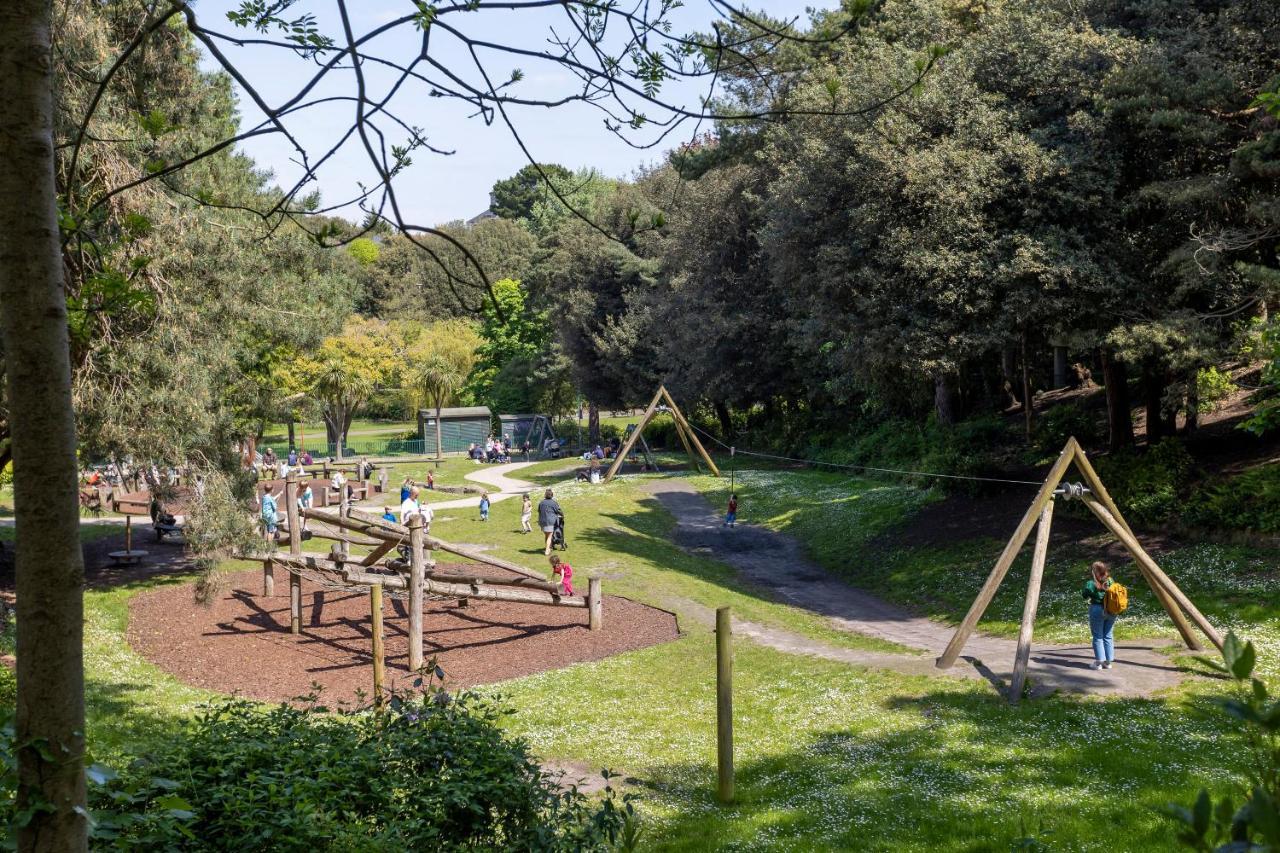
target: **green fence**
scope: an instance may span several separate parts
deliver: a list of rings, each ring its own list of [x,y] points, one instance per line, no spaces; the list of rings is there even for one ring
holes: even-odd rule
[[[435,441],[425,442],[420,439],[385,439],[381,438],[363,439],[357,437],[344,444],[343,457],[421,456],[436,453]],[[319,443],[309,440],[306,445],[306,450],[317,460],[337,456],[336,443]],[[258,449],[263,452],[269,447],[280,457],[287,456],[289,447],[287,442],[268,442],[259,444]],[[450,446],[446,445],[445,453],[451,452]],[[467,449],[463,444],[462,451]]]

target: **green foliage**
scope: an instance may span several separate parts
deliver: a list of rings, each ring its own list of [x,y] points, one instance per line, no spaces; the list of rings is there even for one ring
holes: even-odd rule
[[[549,179],[567,181],[572,177],[572,173],[564,167],[553,163],[545,163],[536,167],[531,164],[524,166],[512,177],[498,181],[493,185],[491,211],[499,217],[513,220],[526,219],[532,217],[535,204],[550,194],[543,176]]]
[[[1102,437],[1103,429],[1098,416],[1079,403],[1074,402],[1055,406],[1040,415],[1035,424],[1034,437],[1036,448],[1042,453],[1057,453],[1065,444],[1068,439],[1073,436],[1085,446],[1090,446]]]
[[[1194,474],[1194,462],[1180,441],[1174,438],[1166,438],[1144,452],[1131,448],[1098,460],[1096,467],[1101,478],[1122,511],[1130,521],[1139,524],[1159,525],[1177,518],[1182,508],[1182,497]]]
[[[1253,675],[1258,654],[1252,642],[1243,642],[1232,632],[1226,636],[1223,647],[1224,666],[1216,667],[1237,683],[1236,695],[1220,700],[1220,709],[1242,726],[1243,748],[1249,759],[1248,772],[1239,782],[1240,801],[1228,793],[1215,801],[1207,789],[1202,789],[1192,805],[1171,804],[1166,810],[1179,824],[1178,839],[1185,846],[1198,851],[1226,853],[1280,849],[1280,698],[1273,697],[1266,683]]]
[[[333,713],[313,703],[309,708],[281,705],[269,710],[240,699],[213,703],[119,774],[97,766],[90,770],[95,849],[225,851],[248,849],[389,851],[410,849],[609,850],[634,814],[628,798],[618,799],[610,788],[598,803],[573,790],[561,791],[543,775],[523,743],[505,736],[498,724],[505,711],[492,701],[470,694],[429,690],[418,697],[396,696],[386,708]]]
[[[1242,424],[1243,428],[1256,435],[1264,434],[1280,425],[1280,321],[1273,321],[1261,331],[1256,351],[1257,357],[1265,360],[1262,373],[1263,389],[1260,400],[1253,415]]]
[[[379,246],[372,239],[365,237],[360,237],[348,244],[346,250],[361,266],[368,266],[376,263],[379,257]]]
[[[1213,412],[1220,408],[1222,401],[1239,390],[1229,374],[1212,366],[1196,371],[1196,381],[1198,400],[1198,410],[1202,415]]]
[[[1239,474],[1216,477],[1192,491],[1183,513],[1183,519],[1188,525],[1208,529],[1224,528],[1265,533],[1280,533],[1280,467],[1270,463]]]

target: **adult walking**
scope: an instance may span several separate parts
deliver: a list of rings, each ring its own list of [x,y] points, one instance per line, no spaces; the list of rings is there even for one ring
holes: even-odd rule
[[[552,540],[557,521],[563,514],[561,507],[554,498],[553,490],[549,488],[545,491],[544,499],[538,505],[539,526],[545,536],[544,555],[550,555],[552,548]]]
[[[1107,592],[1113,585],[1109,567],[1106,563],[1099,561],[1091,565],[1091,577],[1086,581],[1082,590],[1082,596],[1088,603],[1088,616],[1094,654],[1095,658],[1094,669],[1111,669],[1114,661],[1114,646],[1113,629],[1117,614],[1109,611],[1106,605]]]

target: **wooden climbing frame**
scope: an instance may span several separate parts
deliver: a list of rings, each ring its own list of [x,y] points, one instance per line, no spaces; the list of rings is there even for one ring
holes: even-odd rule
[[[720,477],[720,471],[697,437],[664,385],[660,385],[651,402],[645,410],[640,422],[630,434],[609,467],[604,479],[605,484],[610,482],[630,454],[641,437],[645,428],[659,411],[659,407],[664,404],[674,420],[677,434],[688,455],[695,470],[699,470],[699,461],[705,464],[710,472],[716,477]]]

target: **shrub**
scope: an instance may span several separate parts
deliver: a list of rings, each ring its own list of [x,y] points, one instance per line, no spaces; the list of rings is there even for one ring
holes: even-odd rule
[[[1083,444],[1087,446],[1099,440],[1101,433],[1098,418],[1078,403],[1068,403],[1053,407],[1044,413],[1036,422],[1033,435],[1036,447],[1042,453],[1055,453],[1063,448],[1069,438],[1073,436]]]
[[[1214,481],[1194,492],[1188,502],[1184,515],[1184,521],[1193,526],[1205,528],[1226,528],[1267,533],[1280,533],[1280,466],[1264,465],[1235,476]]]
[[[1140,524],[1161,524],[1176,518],[1181,508],[1181,498],[1193,475],[1193,460],[1180,442],[1174,438],[1165,438],[1144,452],[1129,449],[1098,460],[1098,472],[1113,498],[1130,521]]]
[[[1259,851],[1280,849],[1280,700],[1271,696],[1267,685],[1253,674],[1257,652],[1252,642],[1243,643],[1231,632],[1224,641],[1223,654],[1226,666],[1217,666],[1238,683],[1236,694],[1220,700],[1221,709],[1243,725],[1245,755],[1249,761],[1249,770],[1240,787],[1244,795],[1238,807],[1230,795],[1225,795],[1215,803],[1207,790],[1202,789],[1191,808],[1172,803],[1167,810],[1179,823],[1178,841],[1197,851]]]
[[[1202,414],[1214,413],[1221,406],[1221,402],[1239,390],[1238,386],[1233,381],[1229,375],[1213,366],[1197,371],[1196,381],[1198,400],[1197,411]]]
[[[94,849],[223,851],[406,850],[476,849],[593,851],[611,849],[626,826],[635,826],[632,805],[607,788],[603,800],[592,800],[574,789],[562,791],[544,775],[521,741],[508,738],[497,725],[502,709],[469,692],[456,695],[430,691],[415,699],[393,698],[385,709],[332,713],[323,708],[282,705],[268,710],[243,700],[226,700],[208,707],[119,775],[97,765],[89,770]]]

